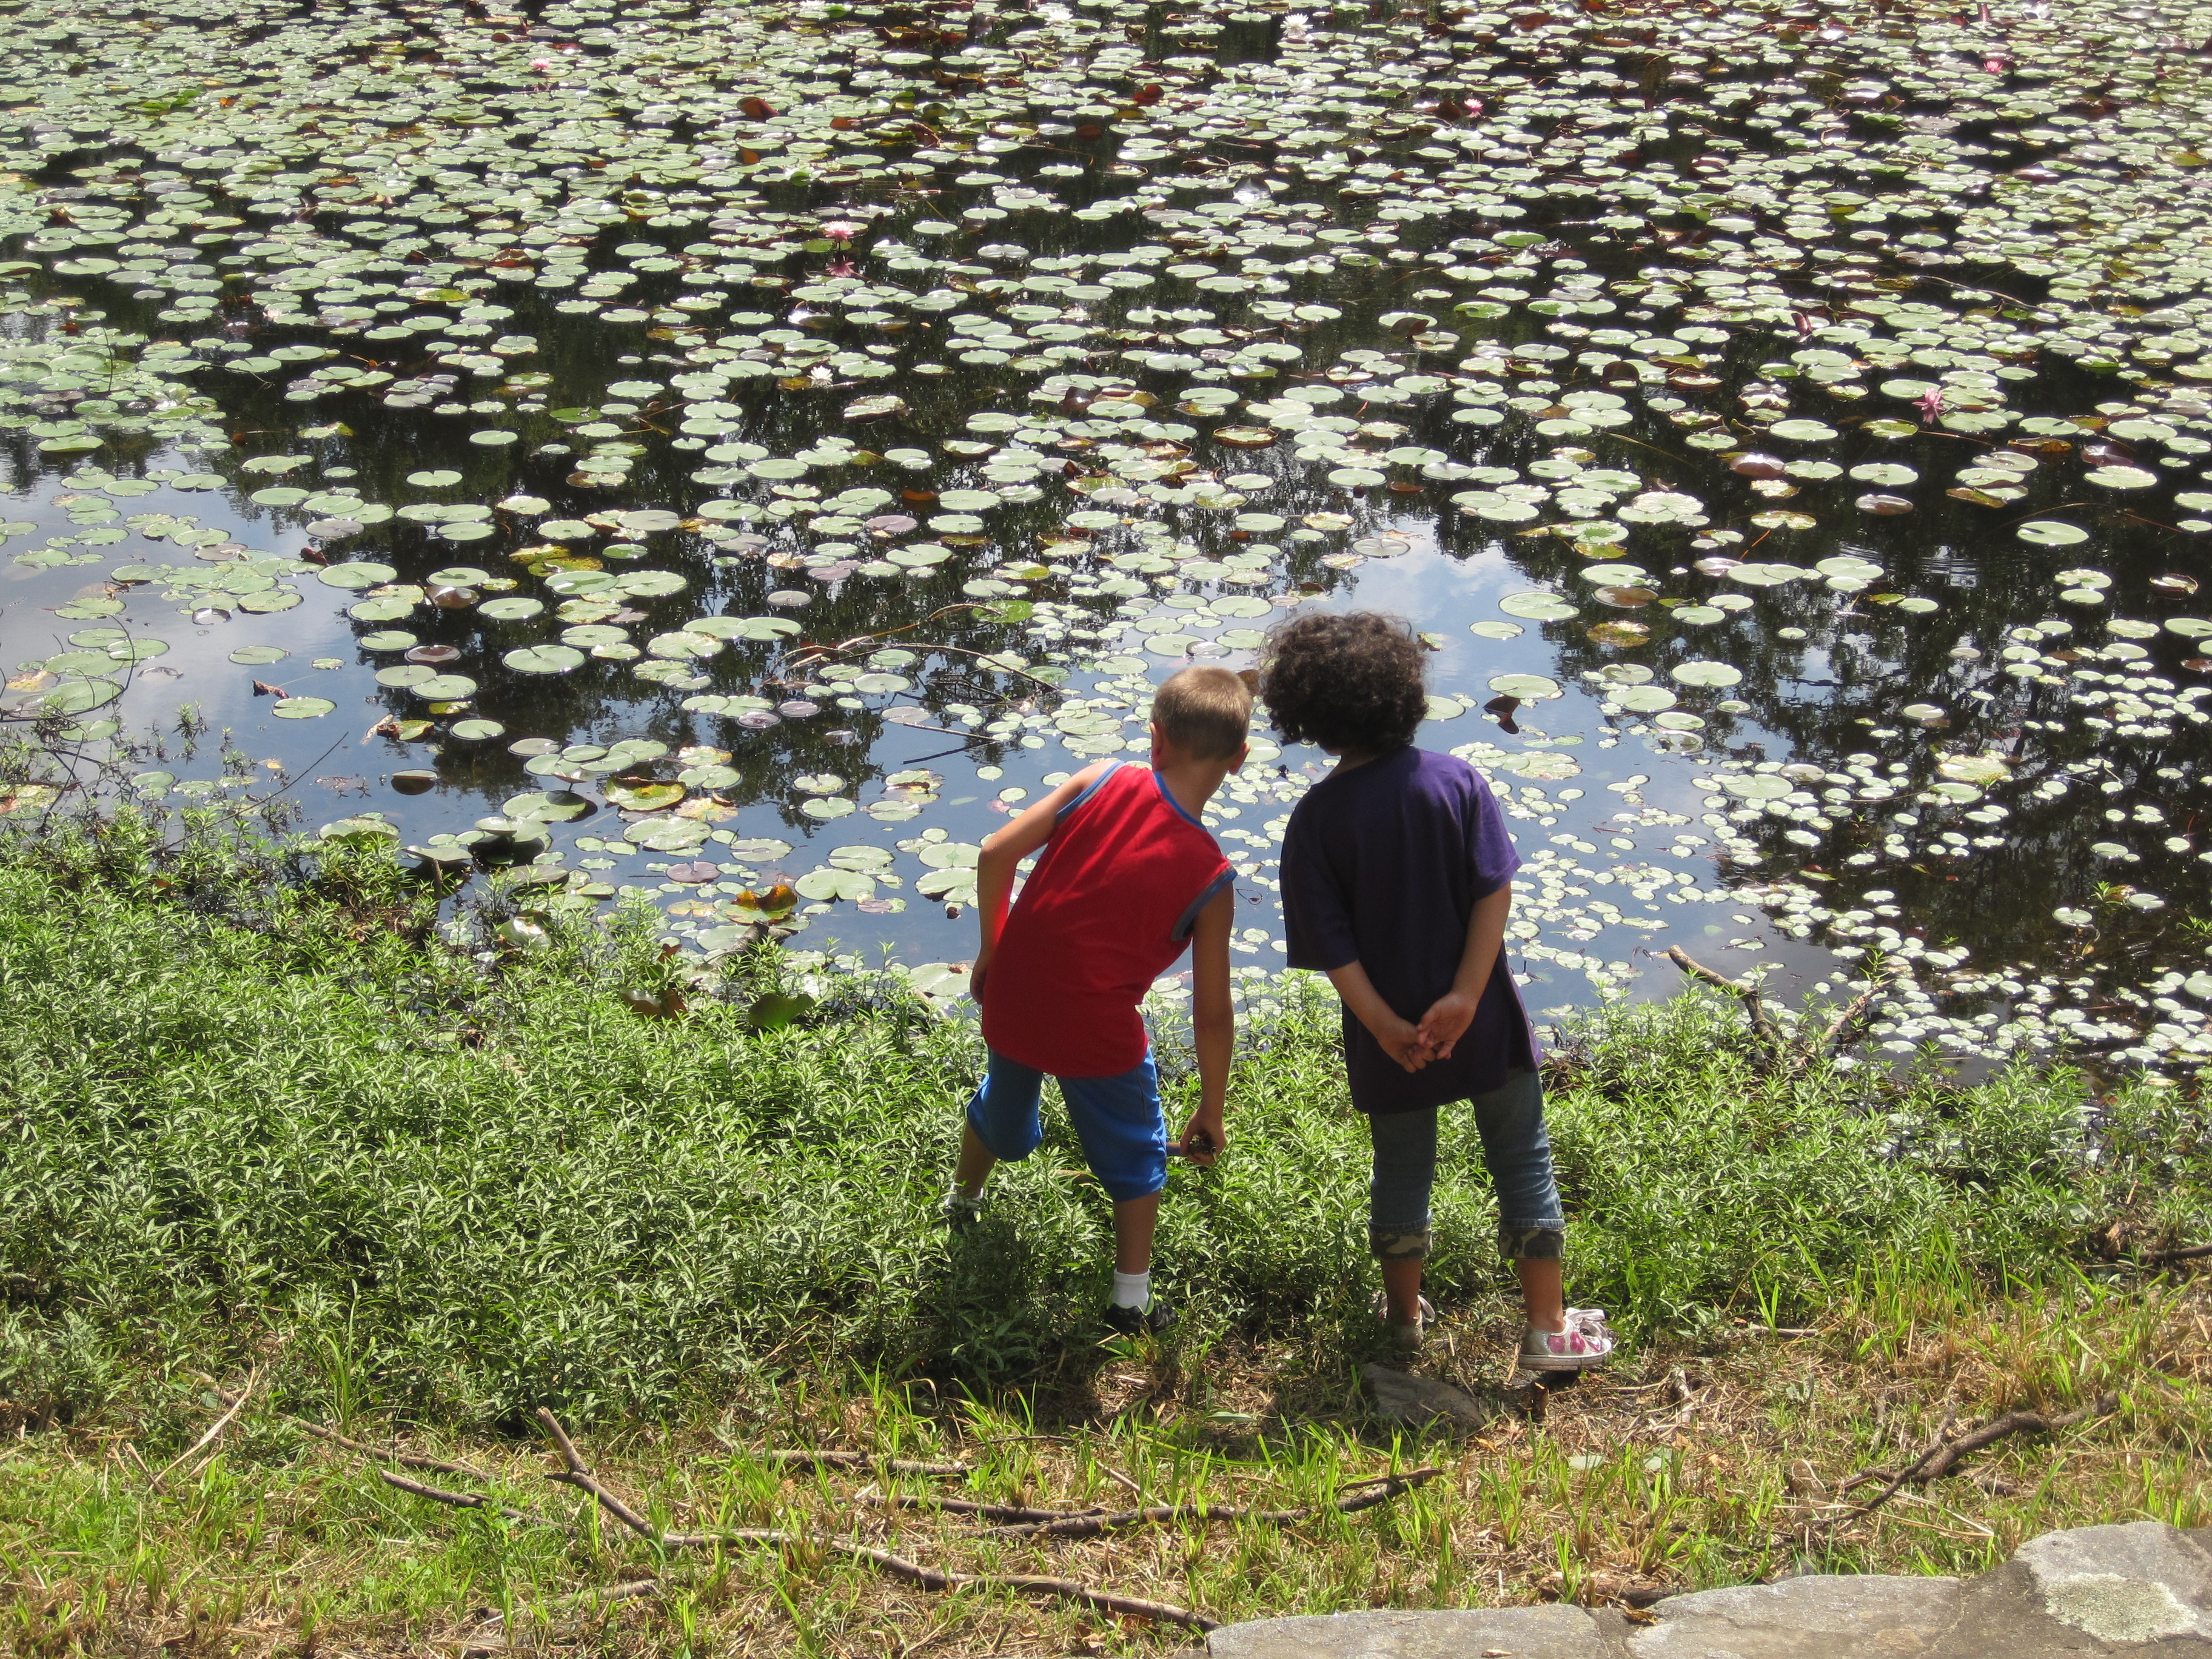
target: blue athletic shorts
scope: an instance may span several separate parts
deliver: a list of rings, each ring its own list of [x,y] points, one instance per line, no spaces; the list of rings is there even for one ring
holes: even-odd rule
[[[1166,1134],[1154,1063],[1149,1049],[1139,1065],[1117,1076],[1056,1079],[1089,1168],[1116,1203],[1159,1193],[1166,1183]],[[992,1052],[986,1078],[967,1107],[967,1121],[988,1150],[1002,1161],[1020,1161],[1036,1149],[1042,1136],[1038,1105],[1044,1073]]]

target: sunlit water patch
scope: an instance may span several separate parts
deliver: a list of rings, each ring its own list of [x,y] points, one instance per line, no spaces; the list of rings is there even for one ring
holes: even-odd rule
[[[1429,745],[1462,752],[1504,793],[1527,866],[1513,948],[1546,1008],[1657,989],[1672,943],[1725,969],[1892,984],[1878,1043],[1984,1055],[2057,1046],[2188,1070],[2208,1051],[2203,806],[2212,436],[2203,189],[2211,8],[1993,6],[1966,21],[1868,9],[1542,8],[1378,17],[1364,9],[652,5],[293,9],[14,6],[0,149],[0,559],[9,709],[64,718],[93,744],[200,708],[335,836],[388,839],[449,878],[504,866],[546,907],[649,895],[686,948],[712,955],[773,931],[793,948],[942,964],[969,955],[975,848],[994,825],[1091,757],[1141,750],[1149,686],[1186,660],[1247,665],[1271,623],[1303,605],[1377,605],[1408,617],[1437,648]],[[1285,817],[1322,763],[1264,738],[1212,816],[1240,877],[1239,965],[1262,1001],[1281,956],[1273,863]],[[252,787],[243,773],[154,755],[135,787],[169,805]]]

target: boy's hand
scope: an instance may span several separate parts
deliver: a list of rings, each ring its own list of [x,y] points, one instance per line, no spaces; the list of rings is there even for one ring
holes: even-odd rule
[[[1425,1014],[1417,1030],[1418,1039],[1434,1058],[1444,1059],[1451,1056],[1455,1044],[1472,1023],[1480,1000],[1455,989],[1437,1000]]]
[[[969,994],[979,1008],[983,1000],[985,982],[991,959],[989,951],[979,952],[969,970]]]
[[[1226,1137],[1222,1115],[1218,1111],[1210,1114],[1201,1108],[1188,1121],[1179,1143],[1187,1159],[1198,1167],[1211,1167],[1220,1152],[1225,1149]]]

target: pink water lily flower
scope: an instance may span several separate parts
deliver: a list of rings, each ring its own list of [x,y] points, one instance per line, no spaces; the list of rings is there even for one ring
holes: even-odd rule
[[[825,237],[836,241],[846,242],[860,234],[862,227],[856,223],[845,221],[834,221],[824,223],[820,228]]]

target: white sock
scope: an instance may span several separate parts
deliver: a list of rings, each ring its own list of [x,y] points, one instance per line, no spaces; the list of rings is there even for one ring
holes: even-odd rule
[[[1150,1299],[1149,1282],[1150,1275],[1148,1271],[1136,1273],[1115,1273],[1112,1305],[1142,1310],[1148,1307]]]

